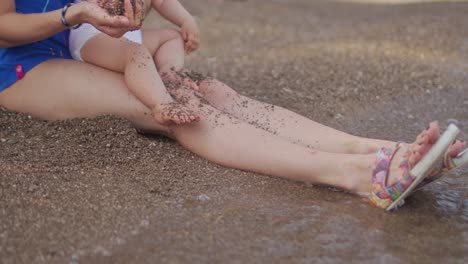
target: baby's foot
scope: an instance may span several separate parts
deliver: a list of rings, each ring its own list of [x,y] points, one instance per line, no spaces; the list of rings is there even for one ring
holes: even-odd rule
[[[179,103],[174,101],[169,103],[160,104],[153,108],[153,115],[156,120],[161,124],[167,125],[170,124],[186,124],[194,122],[199,121],[199,116],[193,111],[187,107]]]

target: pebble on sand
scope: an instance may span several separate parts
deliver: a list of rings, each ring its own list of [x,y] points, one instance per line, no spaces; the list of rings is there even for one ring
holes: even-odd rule
[[[210,200],[211,198],[205,194],[202,194],[198,196],[197,199],[202,202],[205,202]]]

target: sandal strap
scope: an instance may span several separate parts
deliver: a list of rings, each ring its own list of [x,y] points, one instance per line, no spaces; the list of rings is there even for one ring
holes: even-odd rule
[[[427,177],[422,180],[417,186],[415,189],[415,191],[419,190],[428,184],[434,181],[438,180],[446,175],[452,170],[456,168],[456,164],[454,163],[454,159],[447,153],[445,153],[443,158],[438,164],[434,166],[433,170],[429,173]]]
[[[388,186],[388,180],[390,165],[395,155],[401,147],[401,143],[399,143],[393,148],[381,148],[376,155],[375,166],[372,177],[372,191],[368,201],[380,208],[386,208],[398,198],[412,183],[415,179],[410,173],[409,157],[404,157],[400,162],[400,169],[402,173],[399,179],[392,185]]]

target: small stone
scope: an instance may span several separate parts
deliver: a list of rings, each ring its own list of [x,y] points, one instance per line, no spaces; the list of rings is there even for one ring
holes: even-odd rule
[[[13,138],[11,139],[9,139],[5,142],[8,144],[16,144],[17,142],[17,140]]]
[[[73,261],[76,263],[78,262],[75,262],[79,260],[79,258],[78,254],[74,253],[76,254],[72,254],[71,259]]]
[[[210,200],[211,198],[205,194],[202,194],[198,196],[197,199],[202,202],[205,202]]]
[[[120,238],[116,238],[116,240],[115,240],[117,244],[117,245],[121,245],[125,243],[125,240]]]
[[[143,220],[140,222],[140,226],[147,227],[149,225],[149,221],[147,220]]]
[[[107,257],[111,255],[111,252],[109,251],[105,248],[101,246],[97,246],[94,250],[94,252],[103,256]]]
[[[291,89],[287,88],[282,88],[282,90],[288,93],[293,93],[293,91]]]
[[[7,140],[3,138],[1,138],[0,141],[2,143],[6,142]]]
[[[407,117],[410,119],[414,119],[414,116],[411,114],[410,113]]]
[[[460,122],[456,119],[448,119],[447,122],[448,124],[452,124],[458,126],[460,125]]]
[[[340,119],[344,117],[342,114],[338,113],[333,117],[336,119]]]
[[[38,186],[36,185],[31,185],[30,187],[29,185],[28,192],[34,192],[37,188],[38,190]]]
[[[109,148],[111,147],[111,144],[106,144],[106,147]]]

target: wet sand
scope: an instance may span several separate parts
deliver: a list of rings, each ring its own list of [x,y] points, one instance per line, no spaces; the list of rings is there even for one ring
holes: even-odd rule
[[[468,169],[462,170],[412,196],[405,207],[391,214],[369,206],[358,197],[331,189],[224,168],[197,157],[170,140],[160,136],[148,137],[135,133],[127,121],[112,117],[54,122],[45,122],[26,115],[0,110],[0,258],[2,263],[346,263],[351,262],[374,263],[467,263],[468,256]],[[409,141],[434,118],[445,125],[448,118],[456,118],[468,130],[468,3],[438,3],[399,5],[376,5],[298,0],[252,1],[200,0],[182,2],[198,17],[202,32],[202,49],[188,59],[188,67],[221,79],[244,94],[260,100],[286,107],[320,122],[356,135]],[[158,25],[158,20],[152,17],[146,27]],[[468,139],[467,131],[460,138]]]

